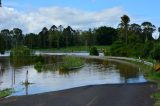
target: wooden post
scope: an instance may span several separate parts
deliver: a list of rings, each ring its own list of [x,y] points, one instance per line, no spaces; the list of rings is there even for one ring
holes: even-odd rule
[[[28,71],[27,69],[26,75],[26,79],[25,83],[28,84]]]

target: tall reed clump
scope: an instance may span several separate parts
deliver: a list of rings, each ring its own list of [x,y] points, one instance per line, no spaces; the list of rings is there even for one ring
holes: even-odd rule
[[[70,56],[67,56],[63,57],[63,63],[61,67],[59,68],[62,70],[69,70],[76,69],[82,67],[85,63],[84,59],[83,59],[79,57]]]
[[[14,66],[22,66],[27,64],[31,64],[32,61],[33,63],[33,54],[31,50],[25,46],[18,46],[12,49],[10,54],[11,62],[12,62]]]

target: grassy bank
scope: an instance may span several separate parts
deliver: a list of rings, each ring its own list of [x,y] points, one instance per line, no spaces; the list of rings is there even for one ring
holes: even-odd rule
[[[72,46],[70,47],[69,47],[65,48],[67,47],[61,48],[58,49],[58,48],[42,49],[32,49],[34,50],[47,51],[56,51],[69,52],[83,51],[89,51],[89,48],[91,47],[81,46]],[[111,47],[109,46],[94,46],[99,50],[104,49],[102,48],[108,49]]]
[[[154,66],[144,64],[142,60],[142,62],[134,61],[128,61],[135,64],[136,64],[141,68],[143,72],[145,77],[148,81],[152,81],[157,83],[158,90],[154,93],[151,95],[151,99],[152,97],[155,101],[155,106],[160,106],[160,89],[159,91],[160,87],[160,72],[156,72],[155,69],[155,65],[158,64],[155,60],[151,59],[146,59],[143,61],[148,61],[154,64],[152,65]]]
[[[8,96],[14,92],[14,89],[10,88],[4,90],[0,90],[0,99],[4,98],[4,97]]]

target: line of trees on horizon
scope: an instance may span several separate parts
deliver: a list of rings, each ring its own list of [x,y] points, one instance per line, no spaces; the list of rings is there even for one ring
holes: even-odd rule
[[[24,45],[32,49],[38,48],[39,49],[57,48],[73,46],[86,46],[90,47],[96,45],[112,45],[118,42],[120,44],[124,44],[124,41],[126,45],[135,44],[145,44],[149,42],[155,42],[160,41],[160,37],[157,41],[152,36],[153,32],[156,31],[156,27],[152,23],[147,21],[142,23],[141,25],[134,23],[130,24],[130,19],[127,15],[123,15],[121,18],[121,22],[119,24],[117,28],[102,26],[98,28],[90,29],[86,31],[82,31],[73,29],[71,26],[64,28],[62,25],[58,26],[53,25],[49,30],[45,27],[37,34],[33,33],[23,34],[22,30],[18,28],[14,28],[11,30],[5,29],[1,30],[0,35],[0,51],[10,50],[10,49],[19,45]],[[159,26],[158,31],[160,34],[160,28]]]

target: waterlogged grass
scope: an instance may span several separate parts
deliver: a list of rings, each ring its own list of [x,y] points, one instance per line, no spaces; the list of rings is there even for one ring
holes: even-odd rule
[[[12,94],[14,91],[14,89],[10,88],[4,90],[0,90],[0,99],[1,99]]]
[[[84,59],[83,59],[79,57],[69,56],[65,56],[63,59],[63,65],[59,68],[62,70],[70,70],[82,67],[85,63]]]

